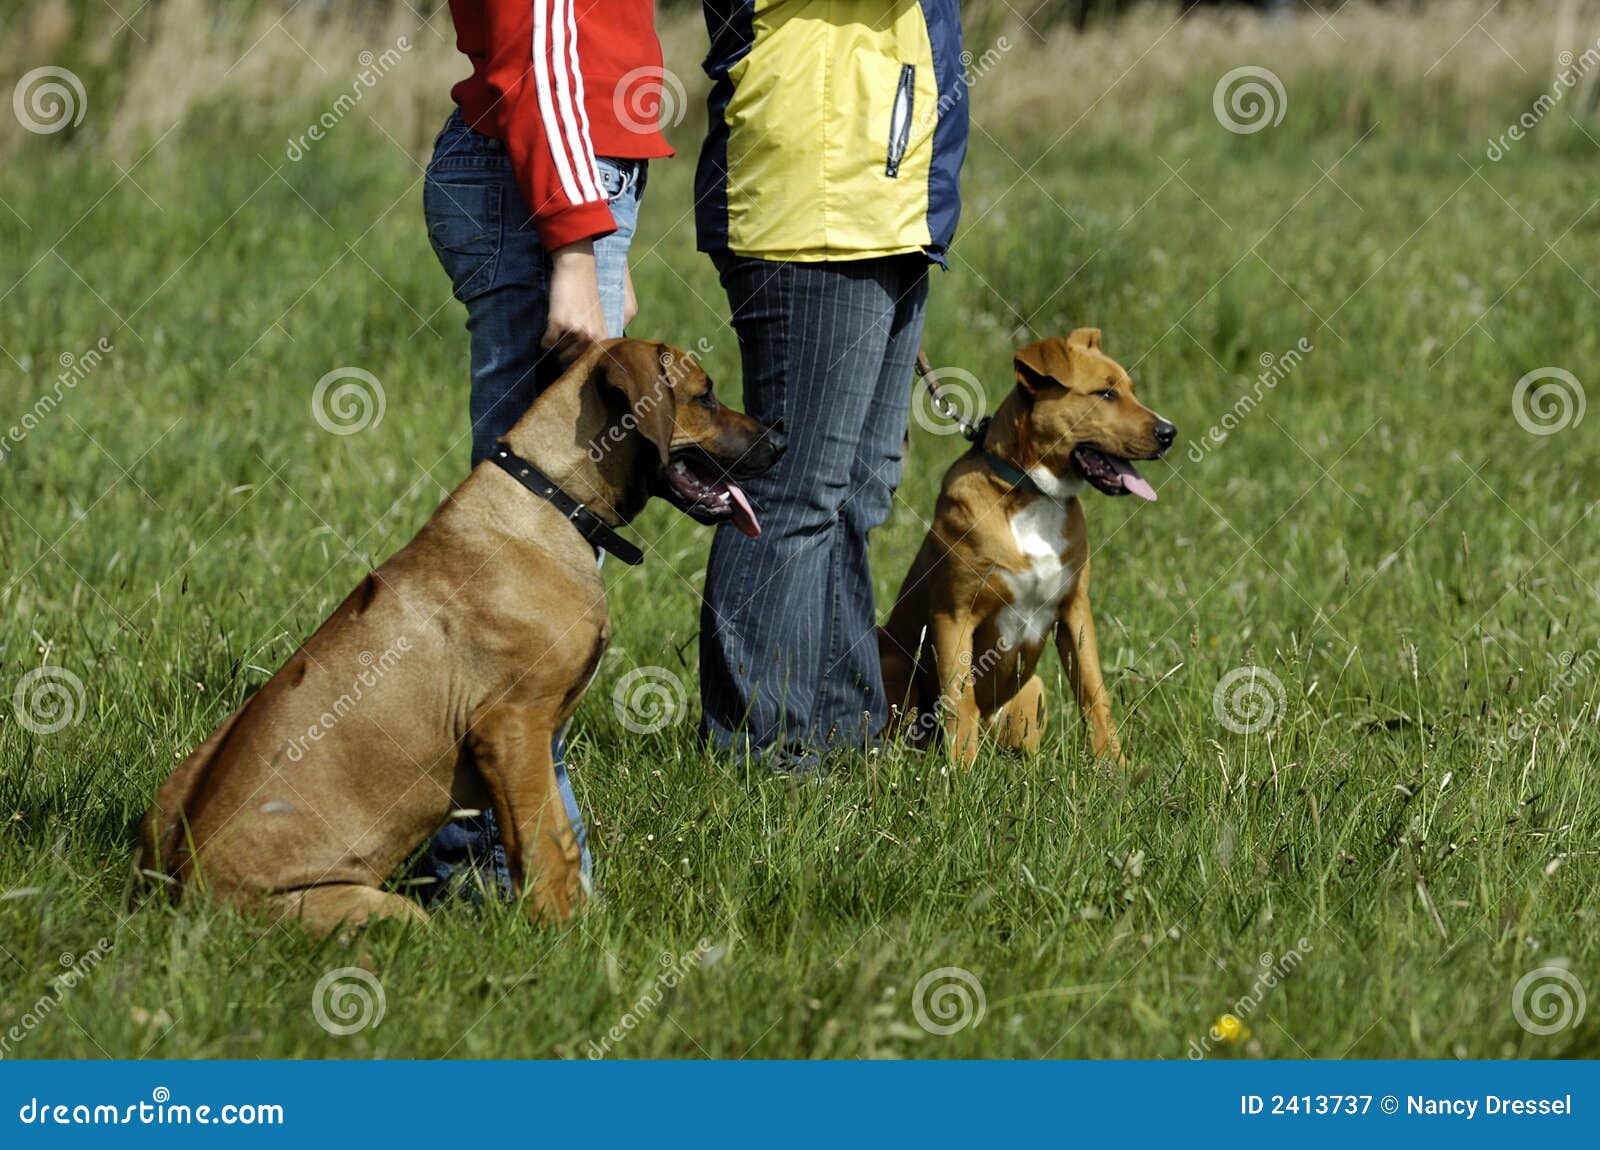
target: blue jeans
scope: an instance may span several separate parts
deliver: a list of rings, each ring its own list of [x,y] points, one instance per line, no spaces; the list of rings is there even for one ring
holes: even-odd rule
[[[455,297],[466,305],[470,346],[472,462],[475,467],[561,371],[556,357],[539,346],[546,324],[552,260],[541,244],[502,142],[470,130],[457,111],[451,114],[437,138],[424,183],[424,212],[433,249],[451,280]],[[622,335],[625,266],[646,179],[645,161],[599,158],[598,165],[617,230],[594,243],[602,306],[612,335]],[[493,812],[489,810],[476,818],[452,821],[431,840],[415,876],[436,880],[423,890],[425,902],[445,894],[458,870],[476,865],[490,868],[500,889],[510,892],[509,874]],[[555,771],[562,800],[578,840],[585,880],[592,874],[586,828],[564,763],[564,730],[554,740]]]
[[[713,541],[703,598],[700,636],[702,736],[715,747],[810,756],[834,747],[860,747],[881,729],[887,714],[879,662],[867,533],[887,518],[901,473],[914,361],[921,336],[927,291],[927,259],[917,255],[828,263],[781,263],[720,253],[716,259],[741,349],[745,410],[764,423],[782,421],[790,447],[774,469],[744,484],[762,508],[763,536],[752,540],[724,524]]]

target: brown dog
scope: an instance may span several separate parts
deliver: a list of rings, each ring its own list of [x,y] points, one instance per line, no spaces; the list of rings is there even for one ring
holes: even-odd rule
[[[782,433],[718,404],[706,375],[685,352],[624,339],[590,347],[500,440],[512,463],[480,463],[409,543],[363,582],[270,680],[173,772],[144,820],[140,866],[149,875],[235,901],[262,901],[321,933],[380,915],[426,919],[418,904],[381,888],[392,871],[459,808],[494,807],[513,878],[531,916],[567,916],[581,896],[576,840],[556,788],[550,739],[575,711],[611,635],[603,586],[589,538],[603,538],[622,554],[631,547],[570,507],[558,508],[545,487],[583,503],[604,526],[624,525],[658,494],[705,524],[730,520],[748,533],[760,533],[750,506],[733,479],[764,472],[784,451]]]
[[[1176,436],[1176,427],[1134,399],[1129,373],[1102,352],[1099,329],[1077,329],[1065,341],[1054,337],[1023,348],[1015,357],[1016,386],[994,415],[980,443],[947,470],[930,530],[908,573],[888,622],[879,632],[883,679],[897,729],[922,743],[941,725],[950,755],[970,765],[977,753],[980,734],[988,733],[1004,746],[1028,752],[1036,748],[1045,723],[1043,684],[1035,669],[1051,631],[1097,754],[1120,762],[1120,747],[1101,673],[1089,600],[1089,553],[1080,494],[1086,483],[1107,494],[1157,498],[1129,461],[1162,456]]]

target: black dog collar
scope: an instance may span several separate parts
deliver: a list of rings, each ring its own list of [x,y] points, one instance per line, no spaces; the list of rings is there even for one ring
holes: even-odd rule
[[[1019,488],[1031,494],[1040,495],[1046,494],[1032,478],[1015,465],[986,449],[980,449],[983,455],[998,478],[1015,488]]]
[[[528,490],[548,502],[563,514],[593,547],[607,551],[628,565],[639,565],[644,557],[640,549],[626,540],[585,505],[571,497],[533,464],[515,454],[505,444],[497,444],[490,458]]]

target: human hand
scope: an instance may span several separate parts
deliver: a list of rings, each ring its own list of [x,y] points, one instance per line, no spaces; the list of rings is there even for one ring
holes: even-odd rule
[[[580,345],[607,339],[608,332],[599,293],[597,272],[592,240],[583,240],[557,249],[552,253],[553,265],[546,329],[541,343],[544,348],[554,348],[569,344]]]

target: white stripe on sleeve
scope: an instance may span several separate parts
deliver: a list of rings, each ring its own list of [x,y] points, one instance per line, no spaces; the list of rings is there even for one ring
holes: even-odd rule
[[[561,187],[569,202],[576,204],[586,200],[574,176],[552,91],[548,49],[550,28],[546,9],[551,0],[533,0],[533,22],[532,59],[538,103],[549,149],[553,158]],[[555,0],[553,7],[559,8],[559,0]],[[558,11],[556,27],[560,27]]]
[[[587,139],[587,132],[580,132],[573,108],[572,74],[577,72],[575,33],[570,0],[555,0],[552,15],[553,85],[577,181],[583,187],[585,201],[605,198],[597,191],[599,180]]]
[[[593,149],[591,132],[586,110],[586,101],[582,71],[579,65],[577,50],[577,33],[569,0],[568,10],[570,66],[575,83],[576,106],[581,125],[581,133],[596,188],[601,198],[609,199],[600,176]]]

